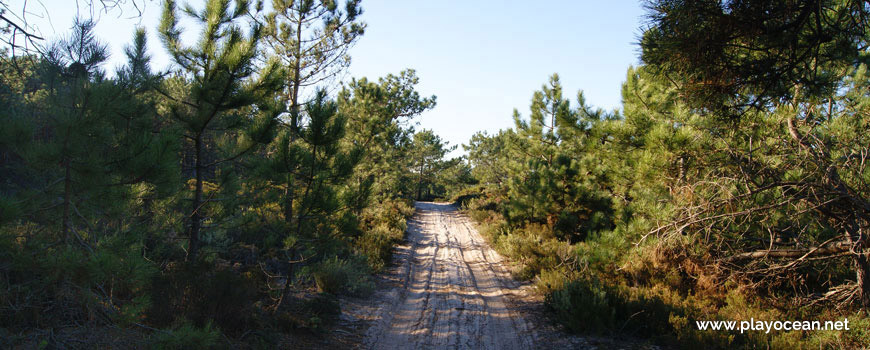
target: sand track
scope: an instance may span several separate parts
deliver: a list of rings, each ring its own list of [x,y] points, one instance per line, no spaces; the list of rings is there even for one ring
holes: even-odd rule
[[[375,349],[533,349],[537,335],[509,299],[512,293],[525,293],[517,282],[513,281],[504,266],[502,257],[486,244],[464,215],[448,204],[417,202],[417,212],[409,224],[407,235],[408,245],[404,254],[397,254],[397,270],[393,271],[399,285],[382,298],[376,321],[365,333],[364,348]]]

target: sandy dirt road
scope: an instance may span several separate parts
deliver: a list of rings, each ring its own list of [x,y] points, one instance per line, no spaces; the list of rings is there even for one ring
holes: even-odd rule
[[[533,349],[536,343],[536,332],[513,305],[510,296],[516,293],[527,293],[517,282],[513,281],[503,265],[503,258],[486,244],[467,218],[449,204],[417,202],[417,215],[409,222],[407,235],[408,245],[397,257],[400,261],[397,270],[393,272],[399,285],[384,295],[374,323],[367,331],[362,345],[369,349]]]

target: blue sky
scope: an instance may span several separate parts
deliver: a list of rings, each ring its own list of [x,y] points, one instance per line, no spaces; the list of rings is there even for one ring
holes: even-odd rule
[[[368,26],[365,34],[351,51],[352,61],[348,77],[366,77],[373,79],[408,68],[415,69],[420,79],[418,90],[424,95],[437,95],[438,107],[421,115],[419,127],[432,129],[452,144],[464,144],[474,132],[481,130],[494,131],[512,126],[511,114],[514,107],[526,116],[532,94],[554,73],[559,73],[566,94],[573,102],[578,90],[582,89],[589,104],[610,110],[621,106],[620,88],[628,66],[638,64],[637,40],[643,18],[643,10],[639,1],[627,0],[594,1],[407,1],[362,0],[363,19]],[[122,12],[115,10],[108,13],[93,12],[98,18],[97,35],[109,44],[113,54],[109,67],[123,63],[122,48],[130,41],[134,26],[142,24],[149,32],[151,53],[154,57],[154,67],[165,67],[168,60],[155,34],[162,3],[154,0],[144,2],[144,15],[140,18],[128,4]],[[28,0],[28,18],[47,37],[57,37],[69,29],[77,10],[75,0]],[[24,0],[14,0],[9,3],[10,11],[20,13]],[[86,7],[78,12],[91,13]],[[461,154],[461,146],[453,155]]]

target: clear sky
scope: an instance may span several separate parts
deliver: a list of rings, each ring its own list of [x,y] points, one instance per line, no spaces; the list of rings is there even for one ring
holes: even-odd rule
[[[363,19],[368,25],[366,32],[351,51],[352,63],[348,77],[366,77],[373,79],[408,68],[415,69],[420,79],[418,90],[425,96],[435,94],[438,99],[438,107],[421,115],[419,127],[432,129],[452,144],[465,143],[474,132],[481,130],[494,131],[512,126],[511,114],[514,107],[526,116],[532,94],[554,73],[559,73],[567,97],[574,99],[578,90],[583,89],[588,104],[611,110],[621,106],[620,88],[628,66],[638,64],[637,44],[643,13],[640,2],[631,0],[589,1],[476,1],[442,0],[436,1],[362,0]],[[113,53],[108,70],[124,61],[122,50],[131,40],[134,27],[142,24],[149,32],[149,46],[156,68],[166,67],[168,59],[155,33],[162,2],[136,0],[144,5],[142,18],[128,3],[123,12],[94,13],[98,18],[97,35],[109,45]],[[27,0],[28,18],[47,38],[63,35],[70,27],[76,11],[76,0]],[[24,0],[12,0],[9,4],[10,10],[20,15]],[[86,7],[78,12],[91,13]],[[197,0],[190,2],[199,9]],[[461,154],[461,147],[453,155]]]

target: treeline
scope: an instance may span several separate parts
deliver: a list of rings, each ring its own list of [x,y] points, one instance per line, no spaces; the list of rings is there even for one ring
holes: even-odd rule
[[[640,39],[642,66],[629,68],[622,90],[622,111],[607,112],[587,105],[581,92],[573,103],[564,95],[557,75],[533,96],[528,116],[514,112],[515,127],[493,134],[477,133],[466,147],[474,178],[481,182],[458,197],[498,250],[522,264],[517,277],[534,279],[558,319],[573,331],[633,335],[687,348],[860,348],[870,343],[868,237],[870,226],[870,125],[866,3],[858,1],[650,1],[649,25]],[[695,321],[708,320],[850,320],[849,331],[746,332],[698,330]]]
[[[359,2],[276,1],[268,12],[247,1],[208,0],[203,7],[177,7],[174,1],[165,1],[158,34],[173,63],[170,72],[152,69],[144,29],[138,29],[126,51],[127,63],[110,75],[103,71],[108,49],[95,34],[93,21],[79,20],[69,36],[47,46],[42,54],[0,57],[0,190],[0,342],[1,346],[66,347],[82,344],[166,348],[203,348],[257,344],[268,347],[292,346],[294,329],[318,329],[338,313],[334,293],[364,295],[374,288],[369,274],[385,267],[393,244],[402,239],[415,196],[434,195],[432,173],[448,148],[429,131],[415,132],[413,118],[435,105],[435,97],[423,97],[414,89],[419,80],[411,69],[373,81],[364,78],[347,82],[332,96],[325,92],[348,65],[347,49],[364,33]],[[199,35],[191,45],[181,41],[181,17]]]

